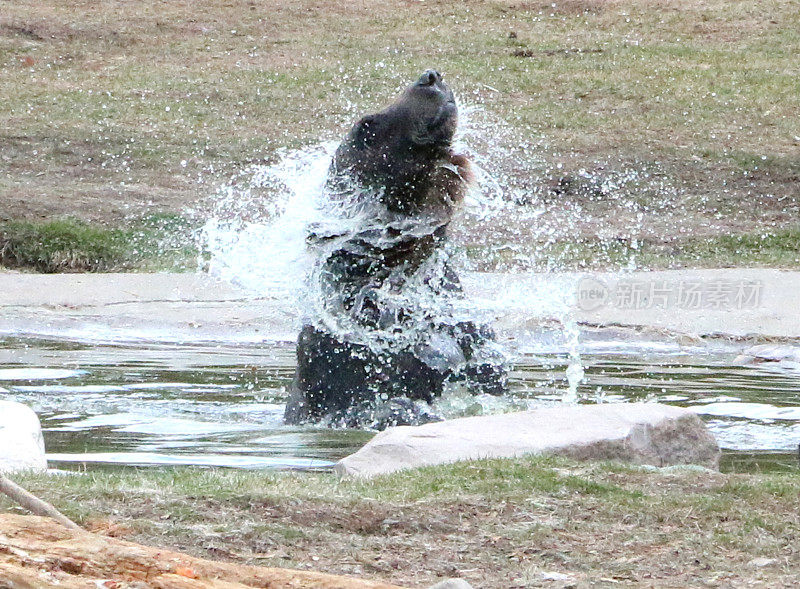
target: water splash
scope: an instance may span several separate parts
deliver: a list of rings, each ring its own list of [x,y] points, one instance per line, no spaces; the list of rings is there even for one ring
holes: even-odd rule
[[[574,224],[576,216],[567,209],[555,230],[553,222],[545,221],[546,206],[542,179],[546,171],[543,145],[524,138],[521,133],[481,108],[469,105],[461,107],[461,120],[454,147],[471,158],[477,180],[449,227],[451,238],[447,248],[428,262],[440,270],[448,263],[464,281],[468,297],[432,296],[430,287],[412,281],[400,292],[376,292],[375,297],[408,299],[389,301],[397,308],[417,307],[420,318],[447,317],[450,321],[473,320],[484,324],[522,313],[534,323],[538,319],[557,317],[562,324],[570,360],[564,400],[575,401],[583,373],[579,351],[578,330],[569,313],[574,290],[571,281],[549,281],[534,293],[506,279],[535,268],[559,269],[558,260],[548,260],[547,246]],[[343,218],[326,199],[324,187],[336,142],[327,142],[297,150],[279,152],[274,163],[249,166],[218,191],[211,214],[202,231],[209,272],[261,296],[283,300],[299,326],[308,317],[322,318],[334,333],[356,334],[381,346],[398,337],[369,340],[361,326],[347,320],[347,315],[325,312],[333,294],[316,288],[321,282],[308,274],[318,257],[308,250],[309,227],[322,232],[333,222],[339,233],[349,220],[356,227],[360,221]],[[470,295],[470,272],[487,270],[487,266],[501,271],[495,290],[477,298]],[[419,277],[443,274],[434,267],[420,270]],[[336,248],[336,241],[323,247]]]
[[[303,282],[311,260],[305,243],[309,225],[324,221],[323,189],[329,164],[337,145],[332,141],[294,151],[287,151],[277,154],[278,162],[271,165],[251,165],[218,191],[211,215],[202,228],[202,240],[209,259],[207,267],[210,274],[231,282],[258,295],[283,299],[297,314],[303,310]]]

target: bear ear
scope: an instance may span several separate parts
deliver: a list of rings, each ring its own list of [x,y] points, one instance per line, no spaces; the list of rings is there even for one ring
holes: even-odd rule
[[[353,142],[355,147],[361,149],[369,147],[376,142],[381,124],[379,115],[367,115],[360,120],[355,126],[352,133]]]

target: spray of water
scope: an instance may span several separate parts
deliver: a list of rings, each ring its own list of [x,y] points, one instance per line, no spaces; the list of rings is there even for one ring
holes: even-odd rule
[[[213,275],[233,283],[258,295],[282,299],[297,315],[301,314],[306,305],[303,286],[306,270],[312,261],[305,243],[309,226],[324,221],[323,189],[330,160],[336,148],[336,143],[324,143],[299,150],[280,153],[276,165],[251,165],[217,192],[212,213],[202,228],[202,241],[208,256],[208,271]]]
[[[517,131],[477,106],[462,105],[459,130],[454,148],[470,157],[478,180],[449,227],[451,238],[447,248],[425,263],[435,268],[420,268],[418,276],[433,276],[448,263],[462,277],[468,297],[431,296],[432,290],[421,281],[410,280],[400,293],[386,289],[373,295],[398,308],[419,308],[418,318],[446,317],[448,321],[470,320],[491,323],[511,314],[532,317],[558,317],[563,327],[569,363],[564,401],[575,401],[583,373],[579,351],[579,331],[569,313],[573,284],[555,281],[533,293],[506,279],[542,266],[558,269],[557,261],[542,260],[547,244],[573,222],[575,211],[565,210],[557,228],[542,219],[546,208],[540,183],[546,166],[540,155],[545,146],[523,139]],[[209,272],[262,296],[283,300],[299,326],[310,317],[323,320],[333,333],[360,337],[368,343],[383,345],[388,341],[403,342],[396,333],[380,342],[380,330],[365,331],[345,313],[330,313],[333,290],[322,292],[313,247],[335,249],[339,239],[347,239],[347,230],[365,231],[364,219],[375,212],[346,213],[325,198],[325,181],[336,142],[328,142],[278,154],[275,164],[249,166],[217,192],[212,211],[202,231]],[[496,290],[482,296],[469,296],[471,279],[489,276],[471,272],[495,269]],[[309,234],[326,237],[326,232],[340,236],[309,247]],[[485,399],[485,410],[494,410],[495,400]],[[474,407],[475,400],[450,405]],[[392,223],[392,219],[380,219],[378,223]],[[513,346],[505,351],[513,356]]]

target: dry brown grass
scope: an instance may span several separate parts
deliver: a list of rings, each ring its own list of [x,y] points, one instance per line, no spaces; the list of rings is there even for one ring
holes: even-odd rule
[[[640,199],[642,237],[670,238],[678,228],[712,236],[785,228],[800,216],[800,96],[796,82],[800,74],[800,0],[777,0],[756,4],[742,0],[512,2],[488,0],[389,3],[364,0],[341,2],[310,0],[271,2],[141,2],[27,0],[4,3],[0,21],[0,190],[0,219],[34,219],[67,214],[95,221],[116,223],[129,215],[162,210],[180,212],[207,199],[214,185],[249,162],[274,159],[276,151],[337,137],[361,113],[378,108],[420,70],[433,64],[445,73],[464,102],[479,106],[516,130],[512,141],[531,141],[543,164],[516,172],[532,193],[546,194],[549,185],[584,168],[602,174],[622,168],[659,169],[672,193],[632,188],[625,201]],[[558,217],[562,203],[581,205],[580,236],[597,236],[597,226],[630,239],[630,223],[617,220],[634,210],[617,202],[581,201],[581,195],[566,193],[546,206]],[[664,207],[679,209],[665,224]]]
[[[779,474],[725,474],[685,469],[668,469],[656,472],[611,465],[585,465],[558,459],[535,458],[464,463],[380,478],[372,482],[338,481],[330,474],[270,474],[235,471],[161,470],[51,478],[33,475],[22,480],[29,487],[93,529],[146,544],[168,547],[202,557],[268,566],[281,566],[365,577],[424,588],[442,577],[461,576],[480,588],[575,587],[747,587],[792,587],[800,564],[800,481],[796,471]],[[546,580],[544,573],[568,575],[561,581]],[[768,559],[757,567],[754,558]]]

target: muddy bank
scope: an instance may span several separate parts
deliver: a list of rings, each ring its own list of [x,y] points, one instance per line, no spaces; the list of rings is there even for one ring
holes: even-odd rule
[[[467,274],[464,281],[468,294],[482,313],[491,315],[502,339],[518,338],[543,325],[574,321],[586,326],[605,328],[632,328],[665,335],[697,337],[712,336],[749,339],[800,339],[800,317],[796,312],[796,293],[800,291],[800,272],[765,269],[701,269],[615,274]],[[0,334],[49,336],[96,340],[153,339],[175,341],[295,341],[298,311],[290,301],[265,294],[248,292],[204,274],[87,274],[47,275],[0,273]]]

